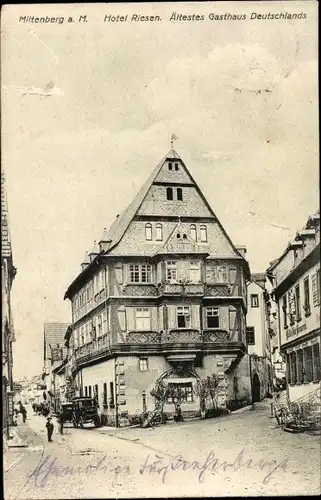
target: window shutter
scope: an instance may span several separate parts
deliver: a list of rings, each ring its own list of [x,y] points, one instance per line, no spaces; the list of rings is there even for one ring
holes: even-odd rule
[[[168,318],[168,329],[173,329],[177,327],[176,308],[175,306],[170,306],[170,304],[167,308]]]
[[[119,326],[121,331],[126,331],[126,311],[125,309],[121,309],[117,311]]]
[[[233,285],[235,284],[237,271],[236,267],[230,267],[229,270],[229,282],[232,286]]]
[[[229,329],[233,335],[235,333],[236,323],[236,309],[234,306],[230,306],[229,309]]]
[[[121,264],[117,264],[115,267],[115,274],[117,283],[122,284],[123,282],[123,265]]]
[[[315,273],[313,276],[312,274],[312,280],[311,278],[312,286],[312,293],[313,305],[316,306],[318,302],[318,294],[317,281],[317,277]]]

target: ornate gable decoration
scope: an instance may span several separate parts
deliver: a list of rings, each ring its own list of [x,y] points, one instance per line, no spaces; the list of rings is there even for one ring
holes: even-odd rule
[[[195,253],[206,254],[203,247],[200,247],[190,236],[184,226],[181,222],[179,222],[167,240],[164,245],[156,254],[195,254]]]

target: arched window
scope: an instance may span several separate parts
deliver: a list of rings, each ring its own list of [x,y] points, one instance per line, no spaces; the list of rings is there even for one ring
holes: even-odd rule
[[[207,229],[206,225],[201,225],[200,228],[200,241],[203,242],[207,242]]]
[[[157,223],[156,226],[156,241],[162,241],[163,239],[163,232],[162,225],[161,223]]]
[[[171,187],[167,187],[166,191],[167,199],[168,200],[173,200],[173,189]]]
[[[183,199],[183,197],[182,188],[177,188],[177,200],[182,201]]]
[[[196,226],[195,224],[191,224],[190,227],[190,234],[191,238],[195,241],[197,241],[197,233]]]
[[[146,223],[145,228],[145,239],[148,240],[152,240],[152,224],[150,223]]]

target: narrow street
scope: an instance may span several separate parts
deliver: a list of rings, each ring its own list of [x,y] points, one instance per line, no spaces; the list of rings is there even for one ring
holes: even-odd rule
[[[254,409],[206,421],[193,420],[179,424],[170,423],[153,429],[130,428],[116,429],[105,427],[94,429],[89,426],[85,429],[74,429],[68,425],[63,436],[58,435],[56,425],[52,443],[46,442],[45,421],[43,417],[29,415],[28,425],[20,424],[19,431],[28,442],[28,448],[10,449],[5,454],[5,499],[25,499],[141,497],[150,497],[153,490],[153,496],[232,496],[320,494],[320,436],[305,434],[289,434],[276,427],[275,419],[270,418],[268,400],[256,405]]]

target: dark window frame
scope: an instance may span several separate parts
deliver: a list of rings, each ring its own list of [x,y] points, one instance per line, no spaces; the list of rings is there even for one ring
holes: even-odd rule
[[[166,190],[166,199],[170,201],[174,200],[173,199],[173,188],[171,187],[167,187]]]
[[[247,326],[246,329],[246,341],[247,345],[255,345],[255,327],[253,326]]]

